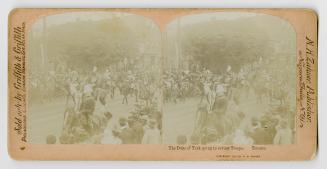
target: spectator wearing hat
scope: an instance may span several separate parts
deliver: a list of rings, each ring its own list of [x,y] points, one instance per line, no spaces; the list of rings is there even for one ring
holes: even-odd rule
[[[149,128],[145,130],[145,132],[142,140],[142,144],[160,144],[161,142],[161,138],[160,131],[157,127],[157,124],[155,120],[153,119],[152,118],[149,122]]]
[[[277,131],[273,141],[274,144],[292,144],[292,135],[293,133],[286,120],[280,120],[279,125],[275,127]]]
[[[115,133],[116,136],[117,134],[117,137],[121,139],[121,143],[124,144],[135,144],[136,142],[136,138],[135,133],[129,126],[128,122],[126,118],[120,118],[119,121],[120,128],[118,132],[117,130]]]

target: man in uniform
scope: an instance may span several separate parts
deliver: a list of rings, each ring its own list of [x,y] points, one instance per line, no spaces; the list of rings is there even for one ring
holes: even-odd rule
[[[123,97],[123,98],[122,104],[126,104],[124,103],[128,104],[128,96],[130,88],[129,84],[127,80],[125,80],[122,85],[122,89],[121,90]]]

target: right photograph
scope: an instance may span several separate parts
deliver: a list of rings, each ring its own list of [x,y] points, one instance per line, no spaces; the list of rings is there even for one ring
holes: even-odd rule
[[[292,26],[288,21],[277,17],[264,14],[237,12],[218,12],[214,13],[196,14],[183,16],[170,23],[163,34],[164,44],[162,80],[163,97],[162,142],[166,144],[227,144],[250,145],[295,144],[296,86],[296,35]]]

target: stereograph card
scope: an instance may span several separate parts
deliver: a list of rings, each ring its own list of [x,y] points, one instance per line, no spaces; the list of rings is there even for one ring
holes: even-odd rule
[[[316,13],[309,9],[14,9],[9,15],[9,76],[8,147],[10,155],[15,159],[24,160],[308,160],[314,158],[317,150],[317,27],[318,19]]]

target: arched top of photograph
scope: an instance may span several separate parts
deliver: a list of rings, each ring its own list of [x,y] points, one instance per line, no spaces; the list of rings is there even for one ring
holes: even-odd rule
[[[142,16],[129,13],[117,12],[69,12],[71,13],[57,14],[43,17],[36,21],[29,33],[30,36],[29,41],[29,54],[33,56],[28,58],[32,65],[45,65],[53,67],[60,60],[65,60],[65,62],[76,69],[89,67],[90,69],[94,66],[102,67],[105,62],[106,66],[109,62],[114,64],[120,60],[119,58],[130,57],[138,58],[143,57],[151,57],[154,55],[160,55],[160,40],[161,36],[159,28],[155,25],[153,21],[148,18]],[[37,71],[38,66],[28,69],[31,71]]]
[[[84,21],[99,21],[104,20],[119,19],[128,20],[130,19],[135,20],[138,22],[147,23],[151,24],[154,22],[149,18],[140,15],[124,12],[96,12],[92,11],[94,12],[71,12],[59,14],[50,15],[48,16],[39,18],[33,25],[32,29],[30,30],[35,31],[36,31],[36,29],[42,30],[43,24],[42,22],[45,21],[42,19],[46,19],[48,23],[48,26],[57,25],[61,25],[73,22]],[[154,23],[153,26],[155,27]]]
[[[295,67],[296,41],[296,34],[292,25],[286,20],[279,17],[261,13],[239,12],[216,12],[214,13],[208,13],[187,15],[174,20],[168,25],[166,30],[167,34],[168,44],[172,45],[179,43],[179,51],[172,51],[174,47],[169,47],[171,54],[167,56],[174,62],[179,62],[176,60],[183,56],[176,57],[176,54],[182,55],[185,57],[203,58],[202,61],[213,64],[212,71],[221,71],[227,69],[228,65],[232,65],[232,69],[239,69],[240,67],[238,63],[251,60],[262,57],[279,58],[281,62],[284,59],[291,59],[291,64]],[[207,58],[208,55],[216,55],[216,59],[212,58]],[[217,63],[225,64],[217,67]],[[205,45],[205,50],[203,50]]]
[[[220,20],[226,20],[224,21],[233,20],[246,19],[256,17],[263,17],[269,20],[279,20],[279,22],[284,22],[290,24],[287,20],[280,18],[280,17],[262,13],[248,12],[235,12],[229,11],[231,12],[210,12],[200,13],[188,15],[183,16],[175,19],[175,22],[180,19],[182,19],[186,22],[184,23],[193,23],[209,21],[213,19]],[[169,23],[172,24],[173,24],[173,22]]]

